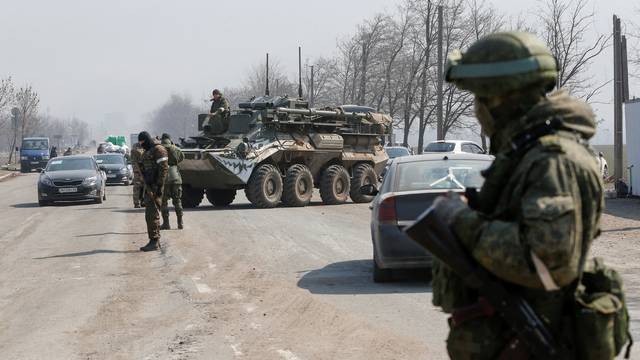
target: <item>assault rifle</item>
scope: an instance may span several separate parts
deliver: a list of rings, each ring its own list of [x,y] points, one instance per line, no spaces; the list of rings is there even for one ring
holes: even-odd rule
[[[478,264],[462,246],[446,224],[445,224],[432,206],[418,218],[416,222],[404,231],[407,235],[454,271],[464,281],[466,285],[478,291],[481,296],[480,304],[484,302],[485,315],[495,314],[501,317],[511,328],[516,335],[503,352],[504,358],[516,358],[555,359],[562,358],[564,351],[554,339],[545,325],[528,303],[521,297],[510,293],[501,282],[497,280],[487,271]]]

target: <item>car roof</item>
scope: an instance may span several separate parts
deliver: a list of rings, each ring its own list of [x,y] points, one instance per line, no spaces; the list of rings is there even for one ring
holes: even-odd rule
[[[77,155],[72,155],[60,157],[52,158],[55,159],[63,160],[66,159],[85,159],[83,158],[89,159],[93,159],[93,156],[89,155],[86,155],[81,154]]]
[[[445,158],[451,160],[471,160],[490,161],[494,161],[494,156],[485,154],[461,153],[441,153],[427,153],[419,155],[408,156],[404,156],[395,158],[393,162],[394,164],[416,162],[423,161],[427,161],[444,160]]]

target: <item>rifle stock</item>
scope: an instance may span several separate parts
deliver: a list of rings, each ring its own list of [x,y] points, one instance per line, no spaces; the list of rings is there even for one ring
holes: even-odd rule
[[[430,207],[418,218],[414,224],[404,230],[408,236],[453,270],[457,275],[461,277],[467,286],[476,290],[487,299],[496,312],[512,329],[517,335],[520,342],[524,344],[532,358],[549,359],[558,359],[564,351],[556,343],[546,326],[527,302],[521,297],[509,293],[502,283],[494,278],[490,273],[479,265],[462,246],[451,230],[440,218],[434,208]]]

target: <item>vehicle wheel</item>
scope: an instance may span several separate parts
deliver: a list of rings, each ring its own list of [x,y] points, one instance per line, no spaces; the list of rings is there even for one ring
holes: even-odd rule
[[[182,204],[184,208],[194,208],[198,206],[201,202],[203,198],[204,194],[204,189],[193,188],[189,186],[183,186]]]
[[[375,196],[368,195],[364,195],[360,193],[360,188],[365,185],[372,184],[377,184],[377,175],[371,165],[362,163],[354,167],[353,172],[353,177],[351,180],[350,192],[350,196],[353,202],[358,203],[362,203],[371,202]]]
[[[391,269],[384,269],[379,267],[374,258],[373,263],[373,281],[377,283],[380,283],[389,282],[393,280],[393,270]]]
[[[95,203],[98,204],[102,204],[104,197],[104,193],[103,195],[95,199]]]
[[[50,202],[45,200],[39,200],[38,203],[39,206],[42,207],[50,205]]]
[[[347,171],[342,165],[332,165],[325,169],[321,178],[320,189],[320,193],[323,203],[330,205],[339,204],[346,202],[348,198],[350,189],[350,179]]]
[[[313,178],[309,169],[305,165],[297,164],[290,167],[287,171],[283,187],[282,201],[288,206],[300,207],[308,205],[310,203],[313,192]]]
[[[214,189],[206,189],[206,196],[208,200],[213,206],[220,207],[225,207],[230,205],[234,201],[236,194],[236,190]]]
[[[245,193],[247,194],[247,198],[256,206],[260,208],[271,208],[277,206],[281,199],[283,188],[282,176],[279,171],[275,166],[268,164],[263,164],[256,168],[249,179]]]

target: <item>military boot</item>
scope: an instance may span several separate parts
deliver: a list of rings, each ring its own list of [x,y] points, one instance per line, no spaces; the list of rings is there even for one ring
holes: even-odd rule
[[[159,242],[158,239],[151,239],[150,238],[149,243],[142,247],[140,247],[140,251],[146,252],[158,250],[159,246]]]
[[[160,230],[170,230],[171,228],[169,222],[169,214],[167,213],[162,213],[162,217],[163,221],[160,227]]]
[[[177,217],[177,223],[178,229],[183,229],[183,219],[182,214],[178,214]]]

